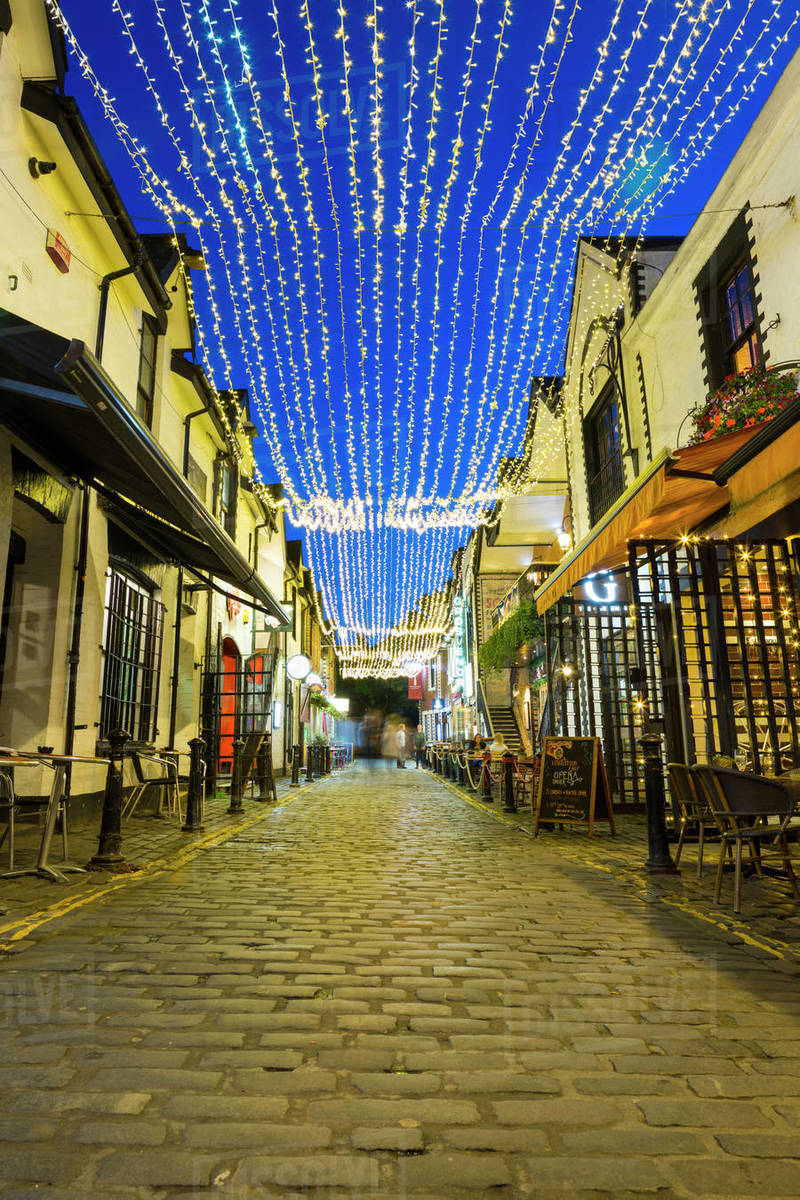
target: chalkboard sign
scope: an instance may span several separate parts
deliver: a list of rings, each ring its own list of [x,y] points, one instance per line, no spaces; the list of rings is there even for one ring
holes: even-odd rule
[[[599,738],[592,737],[570,738],[557,738],[549,737],[544,739],[537,797],[534,833],[538,834],[540,823],[555,824],[586,824],[591,837],[595,820],[608,820],[611,832],[615,832],[610,792]]]
[[[242,771],[241,786],[243,791],[255,766],[266,736],[263,731],[252,731],[246,735],[245,744],[242,750]]]

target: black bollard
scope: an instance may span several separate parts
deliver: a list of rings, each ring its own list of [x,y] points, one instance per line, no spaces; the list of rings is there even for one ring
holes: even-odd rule
[[[665,793],[660,734],[650,733],[638,739],[644,761],[645,788],[648,840],[648,857],[644,864],[647,871],[652,874],[676,874],[680,872],[673,862],[670,852],[665,821]]]
[[[217,788],[217,739],[213,734],[210,738],[204,739],[205,743],[204,758],[205,756],[205,794],[211,796],[215,795]]]
[[[313,782],[314,778],[313,767],[313,750],[311,745],[307,743],[306,746],[306,782],[309,783]]]
[[[503,793],[503,811],[507,813],[516,813],[516,808],[514,794],[514,757],[509,754],[503,756],[502,795]]]
[[[116,869],[127,864],[121,851],[122,840],[121,821],[123,802],[123,776],[124,748],[131,736],[123,729],[115,729],[109,733],[108,738],[111,748],[105,787],[98,851],[90,861],[89,866],[96,868]]]
[[[273,801],[277,803],[277,793],[274,775],[272,757],[272,739],[270,733],[265,733],[257,758],[259,791],[257,799],[261,802]]]
[[[483,753],[482,764],[482,798],[485,803],[493,803],[492,788],[492,783],[490,771],[491,754],[487,751]]]
[[[203,754],[205,747],[204,739],[197,737],[189,741],[190,753],[190,764],[187,797],[186,818],[181,830],[188,832],[202,832],[204,828],[202,823],[203,817],[203,785],[204,781],[203,760]]]
[[[230,803],[227,812],[234,815],[242,814],[244,810],[242,796],[242,753],[245,746],[244,740],[238,738],[232,744],[233,754],[232,771],[230,789]]]
[[[299,776],[300,774],[300,765],[301,753],[299,745],[294,745],[292,749],[291,768],[291,787],[300,787],[300,782]]]

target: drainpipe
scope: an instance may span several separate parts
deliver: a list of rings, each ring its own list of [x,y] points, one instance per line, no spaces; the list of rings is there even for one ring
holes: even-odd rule
[[[69,756],[73,753],[76,727],[75,722],[77,702],[77,686],[86,574],[88,555],[88,537],[90,490],[85,483],[82,487],[82,501],[77,559],[75,564],[76,582],[73,614],[71,643],[67,658],[68,664],[67,699],[66,703],[64,753]],[[65,775],[65,795],[70,796],[71,774],[71,763],[67,763]]]
[[[180,642],[182,623],[182,600],[184,573],[183,566],[179,565],[176,582],[176,609],[174,627],[174,640],[170,703],[169,736],[169,748],[174,751],[177,717],[177,709],[180,663]],[[188,478],[190,432],[191,420],[207,412],[207,408],[203,407],[190,413],[184,418],[183,477]]]
[[[107,274],[101,280],[99,286],[100,298],[96,339],[95,356],[99,363],[102,359],[109,292],[111,283],[121,278],[134,273],[140,269],[143,261],[143,254],[141,250],[137,253],[137,258],[135,264]]]

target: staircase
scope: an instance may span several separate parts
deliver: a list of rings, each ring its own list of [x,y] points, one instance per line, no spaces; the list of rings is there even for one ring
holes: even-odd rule
[[[511,707],[498,707],[490,706],[489,711],[494,734],[502,733],[506,743],[512,752],[519,753],[522,749],[522,741],[515,717]]]

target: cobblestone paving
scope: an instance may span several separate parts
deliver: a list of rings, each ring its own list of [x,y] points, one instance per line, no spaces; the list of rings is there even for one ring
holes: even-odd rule
[[[0,965],[2,1012],[0,1196],[80,1200],[96,1197],[358,1198],[549,1197],[787,1197],[800,1195],[800,973],[795,958],[772,955],[724,927],[663,902],[661,895],[580,860],[575,841],[533,840],[476,810],[425,773],[359,768],[298,795],[293,803],[166,869],[140,875],[11,944]]]

